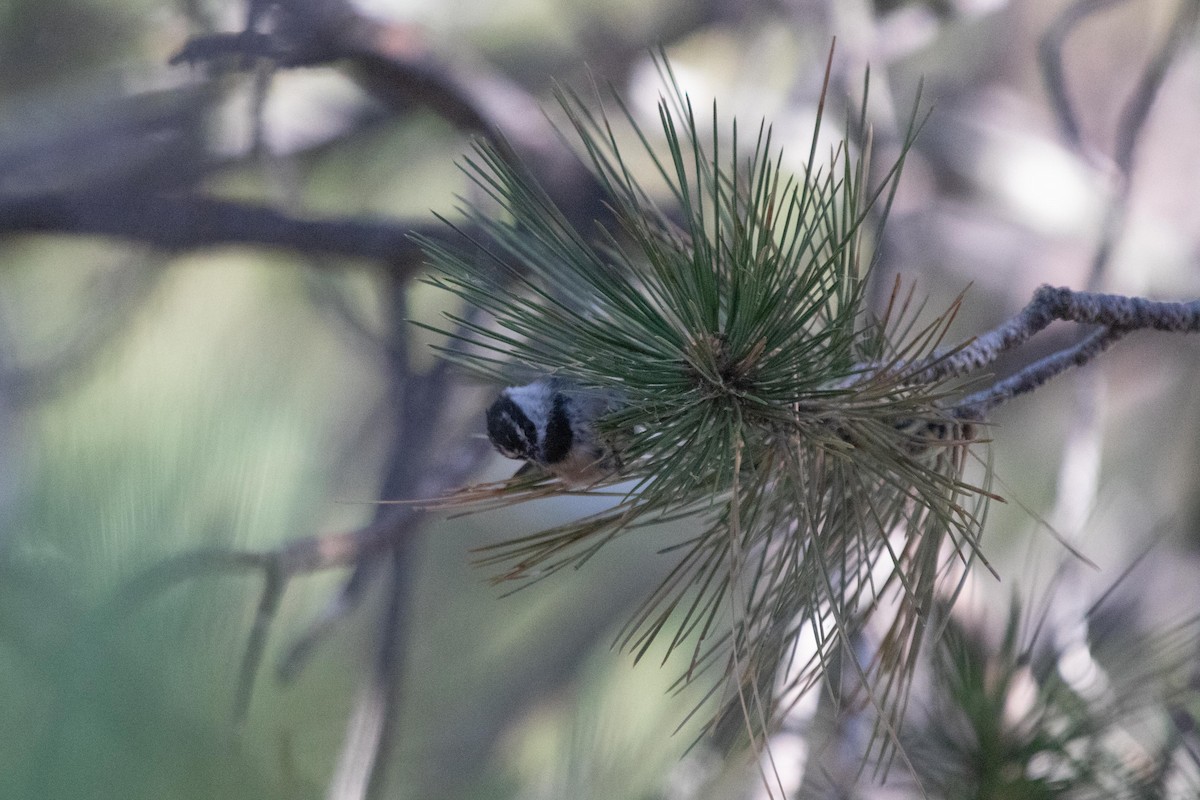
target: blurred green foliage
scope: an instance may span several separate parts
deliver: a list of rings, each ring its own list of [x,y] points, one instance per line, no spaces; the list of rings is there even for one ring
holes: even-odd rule
[[[280,686],[271,670],[277,656],[338,587],[342,574],[307,576],[287,592],[246,723],[237,728],[232,714],[238,667],[257,600],[258,576],[230,576],[189,581],[114,620],[97,613],[125,581],[159,559],[204,545],[267,548],[289,539],[353,526],[370,516],[388,429],[380,356],[319,299],[332,285],[371,333],[385,322],[380,283],[368,264],[322,264],[242,248],[173,256],[106,241],[22,235],[0,242],[0,765],[0,797],[33,800],[324,797],[371,648],[379,592],[324,645],[295,683]],[[681,666],[649,657],[635,670],[609,647],[633,600],[657,583],[669,563],[653,554],[679,532],[642,536],[593,559],[588,569],[502,600],[471,562],[470,549],[569,518],[577,509],[555,502],[536,509],[441,521],[426,532],[414,605],[392,796],[430,798],[695,797],[712,778],[711,797],[740,796],[754,783],[754,769],[712,762],[677,725],[698,699],[664,691]],[[1030,42],[1056,4],[1013,3],[1002,13],[958,20],[893,65],[898,108],[922,71],[943,105],[925,138],[939,146],[912,160],[908,180],[920,190],[897,208],[896,225],[919,234],[918,266],[938,308],[975,279],[961,330],[976,331],[1028,283],[1075,281],[1090,236],[1031,239],[1019,226],[1020,214],[995,196],[972,197],[963,140],[937,134],[982,111],[954,99],[977,95],[1023,124],[1028,118],[996,98],[1040,98]],[[34,143],[93,110],[99,116],[146,88],[171,89],[188,71],[164,63],[193,31],[187,13],[237,26],[243,11],[237,4],[148,0],[8,0],[0,4],[0,155]],[[450,208],[464,184],[454,165],[464,138],[428,115],[374,122],[304,152],[260,160],[244,151],[250,91],[235,84],[206,133],[230,161],[207,182],[214,192],[325,212],[413,216]],[[1084,549],[1112,574],[1144,533],[1195,495],[1195,343],[1129,345],[1109,362],[1127,390],[1108,406],[1106,492]],[[396,4],[381,10],[424,21],[449,42],[480,49],[510,73],[544,89],[551,77],[578,78],[585,60],[618,82],[650,46],[681,31],[707,3]],[[783,138],[808,123],[789,95],[815,78],[832,31],[855,53],[870,33],[848,4],[830,4],[829,29],[754,4],[742,17],[714,15],[671,42],[685,66],[736,103],[775,112]],[[984,544],[1002,575],[1019,575],[1024,585],[1049,579],[1063,553],[1045,536],[1031,557],[1029,513],[1053,502],[1055,468],[1073,408],[1071,389],[1056,385],[998,420],[998,473],[1019,501],[994,515]],[[1146,243],[1124,277],[1167,296],[1191,286],[1186,225],[1146,212],[1130,222],[1132,240]],[[1071,54],[1085,81],[1084,114],[1103,119],[1113,80],[1128,73],[1129,36],[1103,43],[1102,31]],[[1171,189],[1195,182],[1189,145],[1142,150],[1155,210],[1195,207]],[[347,82],[317,70],[277,77],[271,99],[280,118],[304,122],[310,96],[345,98]],[[57,359],[65,343],[89,340],[108,310],[120,323],[83,362],[23,384],[12,377]],[[75,143],[69,166],[8,164],[0,179],[75,176],[99,142]],[[1166,566],[1145,593],[1187,597],[1195,577],[1182,562]],[[106,290],[131,273],[140,299],[125,309]],[[426,319],[446,300],[418,287],[412,315]],[[1004,221],[987,227],[966,212],[973,201]],[[906,212],[936,206],[945,216],[906,225]],[[1163,128],[1194,139],[1192,119],[1166,119]],[[428,368],[427,341],[414,337],[416,367]],[[949,209],[929,198],[935,185],[953,197]],[[1024,255],[995,261],[1011,238]],[[1195,81],[1194,68],[1178,80],[1183,97]],[[1195,104],[1176,102],[1171,113],[1185,116]]]

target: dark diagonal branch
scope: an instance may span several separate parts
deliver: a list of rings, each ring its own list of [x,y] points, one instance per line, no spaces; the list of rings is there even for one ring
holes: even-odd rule
[[[1116,184],[1107,204],[1087,283],[1089,289],[1098,288],[1124,228],[1127,215],[1136,149],[1154,102],[1171,67],[1189,43],[1193,42],[1200,17],[1200,1],[1182,0],[1168,29],[1165,41],[1153,53],[1119,112],[1110,165],[1115,168]],[[1094,154],[1094,149],[1088,147],[1074,109],[1065,75],[1064,47],[1067,39],[1085,19],[1126,0],[1078,0],[1056,18],[1039,43],[1039,60],[1043,77],[1060,131],[1070,149],[1085,157]]]
[[[417,105],[431,110],[457,128],[486,138],[514,164],[519,163],[535,173],[539,183],[576,226],[590,231],[597,220],[608,220],[608,211],[594,177],[566,145],[544,113],[538,99],[518,83],[478,62],[442,58],[419,27],[367,17],[344,0],[283,0],[275,4],[274,24],[270,32],[248,31],[194,37],[174,59],[198,65],[224,61],[240,68],[254,59],[267,59],[281,67],[342,64],[364,89],[399,114]]]
[[[196,63],[229,60],[240,70],[266,58],[280,68],[312,64],[337,64],[347,67],[352,76],[396,114],[423,105],[463,131],[483,135],[533,171],[557,203],[581,228],[606,215],[593,179],[547,121],[536,98],[519,85],[479,65],[469,65],[436,57],[416,28],[368,19],[340,0],[293,0],[276,4],[271,33],[252,31],[198,36],[184,48],[178,59]],[[208,163],[183,165],[177,160],[163,171],[186,176],[167,191],[155,186],[142,187],[129,176],[104,174],[89,183],[89,173],[76,169],[71,186],[0,192],[0,233],[51,233],[111,236],[174,251],[238,244],[367,259],[416,269],[422,254],[408,237],[413,231],[437,238],[441,232],[411,222],[357,217],[318,218],[283,213],[273,207],[212,197],[190,191],[194,182],[214,166]]]
[[[1122,3],[1127,0],[1077,0],[1052,21],[1039,43],[1038,54],[1042,74],[1057,117],[1062,135],[1075,151],[1084,151],[1084,144],[1081,130],[1068,87],[1062,55],[1066,40],[1075,30],[1081,21],[1094,14]]]
[[[284,248],[300,253],[364,258],[395,267],[388,274],[389,308],[383,354],[389,387],[386,400],[395,417],[380,489],[382,497],[420,500],[435,497],[467,480],[488,450],[477,441],[446,447],[448,370],[444,364],[418,375],[412,371],[403,302],[423,255],[409,235],[419,232],[425,241],[441,240],[448,228],[369,219],[316,219],[286,214],[271,207],[189,194],[185,187],[169,192],[105,192],[90,184],[69,193],[29,192],[0,197],[0,231],[114,236],[174,251],[238,244]],[[594,179],[560,138],[528,90],[480,66],[436,58],[417,29],[367,19],[341,0],[290,0],[270,4],[270,14],[249,14],[245,32],[199,36],[186,46],[178,59],[214,69],[285,68],[326,63],[344,69],[394,113],[403,113],[416,104],[430,109],[459,129],[484,136],[514,163],[522,163],[575,225],[589,229],[608,215]],[[315,647],[384,575],[388,591],[377,634],[375,663],[347,735],[336,785],[353,785],[355,796],[378,796],[385,790],[386,760],[399,721],[400,687],[411,613],[409,597],[417,561],[416,539],[427,515],[414,505],[380,506],[375,521],[355,531],[305,538],[266,551],[207,550],[169,560],[132,579],[106,609],[107,615],[126,615],[171,587],[209,574],[248,573],[262,577],[255,615],[244,647],[234,702],[236,719],[245,718],[284,593],[294,578],[320,570],[349,567],[353,570],[344,590],[289,651],[280,667],[285,676],[295,674]]]
[[[1132,174],[1135,150],[1142,130],[1149,117],[1151,108],[1172,65],[1186,46],[1194,42],[1197,24],[1200,19],[1200,3],[1196,0],[1182,0],[1175,16],[1168,29],[1166,41],[1158,48],[1140,76],[1136,86],[1122,110],[1118,123],[1114,152],[1114,159],[1121,173],[1127,176]]]
[[[114,196],[106,193],[84,193],[7,197],[0,197],[0,233],[62,233],[111,236],[145,243],[176,252],[231,245],[252,245],[367,259],[418,268],[422,250],[409,238],[413,233],[440,238],[444,230],[417,223],[361,218],[305,218],[286,214],[269,206],[190,195],[164,195],[154,194]]]
[[[1134,153],[1139,136],[1169,69],[1183,48],[1194,39],[1195,28],[1200,17],[1200,4],[1194,0],[1183,0],[1169,26],[1166,41],[1156,50],[1139,77],[1119,115],[1114,144],[1113,161],[1121,175],[1128,176],[1132,170]],[[1077,152],[1086,153],[1087,149],[1083,132],[1075,112],[1066,78],[1064,51],[1066,41],[1088,17],[1120,4],[1128,0],[1077,0],[1053,21],[1039,42],[1038,55],[1044,82],[1061,132],[1068,145]]]

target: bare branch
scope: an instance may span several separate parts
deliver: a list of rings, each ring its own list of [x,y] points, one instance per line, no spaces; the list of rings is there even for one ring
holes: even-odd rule
[[[209,61],[226,56],[242,56],[237,65],[241,69],[265,58],[282,67],[339,61],[351,64],[361,84],[395,110],[407,110],[414,103],[423,104],[463,130],[480,133],[501,145],[508,154],[536,171],[540,182],[581,227],[605,215],[593,180],[544,116],[536,99],[521,87],[480,66],[467,66],[435,58],[416,28],[367,19],[345,2],[278,2],[276,30],[269,34],[256,31],[199,36],[185,47],[176,60]],[[415,271],[421,260],[421,250],[408,237],[413,233],[439,238],[445,229],[414,222],[363,218],[308,218],[285,214],[271,207],[123,183],[120,192],[111,188],[115,179],[53,188],[0,194],[0,234],[26,232],[114,236],[176,251],[242,244],[369,259]]]
[[[115,196],[105,193],[82,193],[8,197],[0,197],[0,232],[43,232],[114,236],[134,240],[171,250],[188,250],[238,244],[258,245],[376,260],[416,270],[422,259],[421,249],[409,238],[413,233],[440,238],[445,235],[442,226],[364,218],[304,218],[287,215],[269,206],[203,197],[153,194]]]
[[[416,102],[461,129],[482,135],[510,160],[536,173],[538,182],[577,226],[591,230],[596,221],[609,218],[595,179],[568,147],[543,112],[537,98],[519,84],[481,64],[462,59],[448,60],[438,56],[420,27],[370,18],[361,14],[346,0],[289,0],[277,3],[277,21],[272,33],[249,31],[196,37],[173,60],[202,64],[236,55],[269,59],[281,67],[348,62],[353,68],[350,74],[373,96],[397,111],[406,111]]]
[[[991,364],[1002,354],[1021,345],[1054,321],[1065,321],[1088,325],[1100,325],[1123,332],[1144,329],[1173,332],[1200,332],[1200,300],[1188,303],[1152,301],[1143,298],[1088,292],[1077,292],[1067,288],[1043,285],[1021,312],[1003,324],[975,338],[971,342],[955,351],[934,356],[923,371],[918,368],[913,377],[914,382],[932,382],[945,377],[970,374]]]
[[[972,420],[982,420],[988,411],[1012,398],[1034,391],[1054,377],[1070,368],[1085,365],[1125,335],[1129,330],[1117,328],[1106,327],[1094,332],[1073,346],[1066,348],[1023,368],[1015,374],[982,391],[969,395],[953,407],[952,412],[958,418]]]

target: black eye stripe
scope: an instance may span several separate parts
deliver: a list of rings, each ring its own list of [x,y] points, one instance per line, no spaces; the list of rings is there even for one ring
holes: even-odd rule
[[[537,432],[534,425],[516,403],[506,395],[502,395],[489,408],[486,417],[489,438],[498,451],[509,457],[530,458],[535,457],[537,445]]]
[[[574,441],[574,436],[567,411],[570,400],[561,393],[554,393],[552,407],[547,419],[545,437],[543,444],[542,451],[544,462],[548,464],[553,464],[563,460],[568,456]]]

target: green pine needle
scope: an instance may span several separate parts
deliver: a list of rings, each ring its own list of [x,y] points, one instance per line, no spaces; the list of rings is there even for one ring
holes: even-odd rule
[[[430,280],[491,317],[486,323],[451,317],[458,343],[446,355],[489,378],[524,374],[561,376],[582,391],[620,397],[620,406],[598,423],[607,440],[619,443],[620,470],[586,491],[619,493],[615,506],[583,519],[494,546],[482,558],[506,579],[529,582],[582,562],[614,538],[666,520],[695,519],[696,535],[670,552],[677,566],[629,622],[621,643],[641,656],[658,640],[693,652],[686,681],[717,672],[731,679],[713,723],[736,711],[756,744],[786,710],[779,699],[814,686],[830,658],[850,653],[849,643],[873,614],[890,620],[872,655],[857,666],[882,721],[877,734],[892,742],[935,596],[975,559],[988,500],[986,457],[979,486],[964,476],[977,433],[940,410],[957,385],[918,383],[910,366],[929,358],[940,343],[955,309],[919,329],[912,303],[897,292],[882,319],[869,313],[865,296],[871,211],[885,212],[901,163],[872,188],[865,167],[870,142],[843,143],[818,164],[819,116],[804,174],[789,176],[764,124],[747,144],[735,123],[726,130],[713,106],[710,123],[702,124],[664,59],[659,65],[666,89],[658,107],[660,131],[646,131],[618,99],[619,113],[596,112],[570,91],[558,97],[605,193],[616,225],[581,234],[526,174],[485,143],[478,145],[465,170],[501,213],[469,207],[466,220],[485,236],[458,249],[424,241],[436,273]],[[463,491],[452,503],[504,505],[571,490],[548,475],[527,476]],[[630,146],[649,158],[666,195],[653,196],[624,152]],[[914,112],[901,150],[906,153],[919,126]],[[797,652],[803,633],[816,642],[816,652]],[[634,146],[618,135],[618,123],[632,128]]]
[[[1191,739],[1198,699],[1194,664],[1200,633],[1196,617],[1167,625],[1158,620],[1151,632],[1136,624],[1090,627],[1087,639],[1074,641],[1073,636],[1094,621],[1081,618],[1037,642],[1036,628],[1022,618],[1020,602],[1012,600],[1002,641],[997,642],[948,615],[945,632],[930,652],[934,678],[928,708],[905,737],[915,773],[930,797],[1130,798],[1195,797],[1200,793],[1200,768]],[[1087,672],[1068,681],[1062,670],[1069,654],[1076,663],[1090,663]]]

